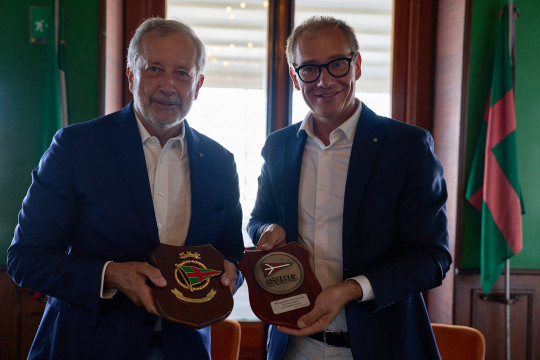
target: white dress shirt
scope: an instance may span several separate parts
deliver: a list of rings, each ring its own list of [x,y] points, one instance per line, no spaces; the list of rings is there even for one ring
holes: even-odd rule
[[[181,122],[180,134],[168,140],[163,149],[157,137],[150,135],[139,118],[135,115],[142,143],[151,190],[159,238],[161,243],[172,245],[181,246],[185,244],[191,216],[191,201],[189,161],[186,143],[184,121]],[[101,298],[112,298],[116,292],[116,289],[103,289],[105,270],[110,261],[104,265],[102,273],[101,290],[100,294]]]
[[[309,113],[301,124],[298,135],[304,130],[308,135],[305,146],[302,161],[299,191],[298,212],[298,218],[299,243],[311,253],[311,263],[317,278],[323,289],[331,285],[341,283],[343,279],[342,231],[343,227],[344,196],[350,156],[354,137],[361,111],[361,103],[357,99],[358,106],[354,114],[340,126],[332,131],[329,138],[330,144],[326,147],[323,142],[314,135],[312,117]],[[304,337],[290,338],[286,359],[315,358],[353,358],[349,348],[328,348],[321,342]],[[363,289],[362,301],[374,298],[373,292],[368,279],[361,275],[354,278]],[[342,308],[332,323],[328,326],[328,330],[336,330],[347,331],[345,312]]]
[[[166,244],[180,246],[184,246],[190,221],[191,209],[190,172],[183,120],[181,124],[180,135],[169,139],[162,149],[157,137],[150,135],[137,117],[137,122],[141,136],[153,201],[160,242]]]

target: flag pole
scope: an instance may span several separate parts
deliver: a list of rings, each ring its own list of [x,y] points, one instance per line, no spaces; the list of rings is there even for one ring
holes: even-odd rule
[[[507,352],[506,360],[511,360],[511,328],[510,305],[510,260],[508,257],[506,260],[505,283],[505,305],[506,327],[506,354]],[[515,86],[514,64],[515,60],[514,55],[514,49],[513,45],[514,35],[514,21],[513,0],[508,0],[508,36],[510,56],[512,61],[512,82]]]
[[[505,329],[506,335],[506,360],[511,360],[511,353],[510,330],[510,295],[510,261],[507,257],[506,261],[505,282],[505,311],[506,325]],[[512,18],[511,20],[512,12],[512,0],[508,0],[508,32],[509,50],[512,51],[511,43],[512,39]]]
[[[510,328],[510,259],[506,259],[506,267],[505,278],[506,282],[505,289],[505,304],[506,326],[506,351],[507,355],[506,359],[511,360],[511,348],[510,333],[511,335]]]

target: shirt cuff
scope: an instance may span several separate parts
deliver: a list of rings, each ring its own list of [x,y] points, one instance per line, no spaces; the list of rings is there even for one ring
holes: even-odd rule
[[[268,231],[273,231],[274,227],[275,229],[276,224],[272,223],[268,224],[263,228],[263,229],[259,238],[259,241],[262,236],[263,235]]]
[[[119,290],[115,289],[104,289],[104,281],[105,273],[107,266],[113,261],[108,261],[104,264],[101,277],[100,298],[105,299],[112,299],[117,292]]]
[[[366,276],[362,275],[351,278],[346,280],[353,280],[357,282],[361,287],[363,292],[363,296],[362,297],[359,301],[367,301],[375,299],[375,296],[370,282]]]

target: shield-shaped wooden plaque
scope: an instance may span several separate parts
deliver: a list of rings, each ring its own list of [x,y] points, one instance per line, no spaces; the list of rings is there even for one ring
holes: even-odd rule
[[[167,320],[199,329],[220,321],[224,319],[231,313],[233,306],[233,298],[229,287],[221,285],[221,275],[224,270],[224,257],[212,245],[194,246],[176,246],[161,244],[153,251],[150,257],[151,261],[161,272],[167,282],[167,286],[162,288],[158,287],[153,288],[156,307],[161,316]]]
[[[248,285],[250,304],[254,314],[263,321],[275,325],[281,325],[297,329],[297,322],[298,318],[312,310],[316,298],[322,289],[310,265],[310,259],[309,252],[294,241],[284,246],[267,251],[258,250],[246,251],[239,265]]]

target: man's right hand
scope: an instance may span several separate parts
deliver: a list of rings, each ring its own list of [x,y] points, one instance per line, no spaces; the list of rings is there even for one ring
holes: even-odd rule
[[[286,245],[286,233],[284,229],[280,226],[276,224],[272,224],[264,231],[260,238],[256,248],[258,250],[270,250],[274,248]]]
[[[154,303],[153,292],[152,288],[147,283],[148,278],[155,286],[162,287],[166,286],[167,282],[158,269],[145,262],[131,262],[119,263],[113,262],[108,264],[105,271],[104,288],[117,289],[123,293],[137,305],[145,307],[147,311],[159,316]]]

